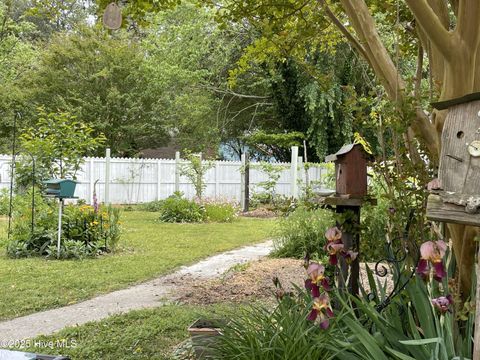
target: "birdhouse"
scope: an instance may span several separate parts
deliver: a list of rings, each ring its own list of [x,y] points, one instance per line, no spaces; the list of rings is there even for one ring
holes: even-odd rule
[[[337,153],[326,156],[325,162],[335,162],[336,190],[337,195],[342,196],[347,196],[354,198],[359,198],[367,195],[367,164],[370,159],[370,155],[366,152],[361,144],[351,144],[343,146]]]
[[[432,104],[436,108],[440,110],[448,109],[442,133],[442,147],[440,157],[438,178],[440,189],[435,194],[441,198],[441,203],[433,197],[429,199],[429,203],[427,207],[427,216],[433,220],[456,222],[475,225],[480,225],[480,218],[478,214],[480,207],[480,93],[474,93],[460,98]]]
[[[68,179],[51,179],[43,183],[46,185],[46,195],[47,195],[62,199],[69,198],[74,198],[74,195],[76,186],[76,182],[72,180]]]

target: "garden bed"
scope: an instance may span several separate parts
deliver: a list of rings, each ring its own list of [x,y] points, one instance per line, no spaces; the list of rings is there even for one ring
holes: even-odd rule
[[[305,270],[303,266],[303,261],[295,259],[263,259],[242,265],[238,265],[225,274],[221,279],[208,280],[204,281],[190,281],[186,278],[175,281],[179,288],[176,288],[177,300],[183,303],[194,305],[201,305],[221,303],[245,303],[253,301],[274,301],[275,287],[272,279],[277,276],[285,291],[293,291],[295,286],[303,287],[306,276]],[[368,291],[368,284],[367,273],[364,265],[362,265],[360,276],[363,285]],[[387,287],[387,291],[391,291],[392,285],[390,281]],[[372,270],[375,264],[371,263],[369,265]],[[381,278],[379,278],[382,284],[385,281]]]

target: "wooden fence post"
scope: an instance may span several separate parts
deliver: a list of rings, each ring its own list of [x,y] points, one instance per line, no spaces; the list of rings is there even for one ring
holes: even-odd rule
[[[291,196],[295,199],[299,198],[298,197],[298,186],[297,182],[298,178],[298,146],[292,146],[291,151]]]
[[[242,212],[245,207],[245,189],[246,179],[245,175],[246,165],[246,157],[244,152],[242,155],[241,153],[241,162],[240,173],[241,177],[240,184],[240,206],[242,210]]]
[[[219,172],[220,174],[219,166],[219,162],[217,161],[215,161],[215,198],[218,198],[220,194],[220,178]]]
[[[110,148],[107,148],[106,151],[105,175],[105,196],[104,203],[108,205],[110,204],[110,162],[111,152]]]
[[[157,161],[157,200],[160,200],[161,198],[161,161],[159,158]]]
[[[175,188],[174,186],[175,192],[181,191],[180,190],[180,152],[177,151],[175,154]]]
[[[297,177],[297,196],[300,196],[303,189],[304,188],[300,185],[303,185],[303,160],[302,156],[298,156]]]
[[[90,158],[89,163],[90,174],[89,179],[89,204],[93,204],[93,196],[95,183],[94,174],[94,159],[92,158]]]

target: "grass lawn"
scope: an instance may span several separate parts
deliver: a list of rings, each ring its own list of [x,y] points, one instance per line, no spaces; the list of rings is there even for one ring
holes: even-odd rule
[[[30,313],[74,303],[100,294],[123,288],[168,272],[181,265],[187,264],[216,253],[264,240],[270,236],[274,225],[274,220],[263,219],[241,218],[231,223],[177,224],[167,224],[156,221],[158,214],[138,211],[122,213],[123,231],[119,252],[95,259],[79,260],[46,260],[41,258],[19,259],[10,259],[5,256],[5,249],[0,245],[0,319],[12,318]]]
[[[42,336],[27,342],[31,346],[26,350],[43,354],[67,355],[76,360],[141,359],[171,359],[174,348],[188,337],[187,327],[197,318],[202,316],[219,317],[233,309],[223,306],[196,307],[181,305],[167,305],[153,309],[133,311],[126,314],[113,316],[98,322],[93,322],[77,327],[67,328],[51,336]]]

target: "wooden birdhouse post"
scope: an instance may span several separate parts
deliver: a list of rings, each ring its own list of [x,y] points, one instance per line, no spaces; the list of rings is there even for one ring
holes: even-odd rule
[[[480,226],[480,216],[479,212],[480,206],[480,92],[460,98],[433,104],[438,110],[448,109],[442,134],[442,147],[439,166],[438,183],[428,200],[427,211],[427,217],[432,220],[476,226]]]
[[[337,223],[338,227],[342,228],[342,240],[346,251],[351,250],[359,253],[360,235],[358,230],[360,223],[360,210],[362,205],[367,201],[375,204],[375,200],[367,198],[367,168],[368,162],[372,160],[371,155],[366,152],[361,144],[350,144],[342,147],[337,153],[326,156],[325,162],[335,162],[336,190],[336,195],[325,198],[324,203],[330,206],[334,206],[337,214],[343,214],[345,217],[345,223],[341,224]],[[339,259],[340,270],[338,275],[339,287],[344,288],[348,287],[349,292],[353,294],[358,294],[359,290],[359,261],[358,256],[350,265],[342,258]],[[345,284],[346,278],[349,278],[349,284]]]

